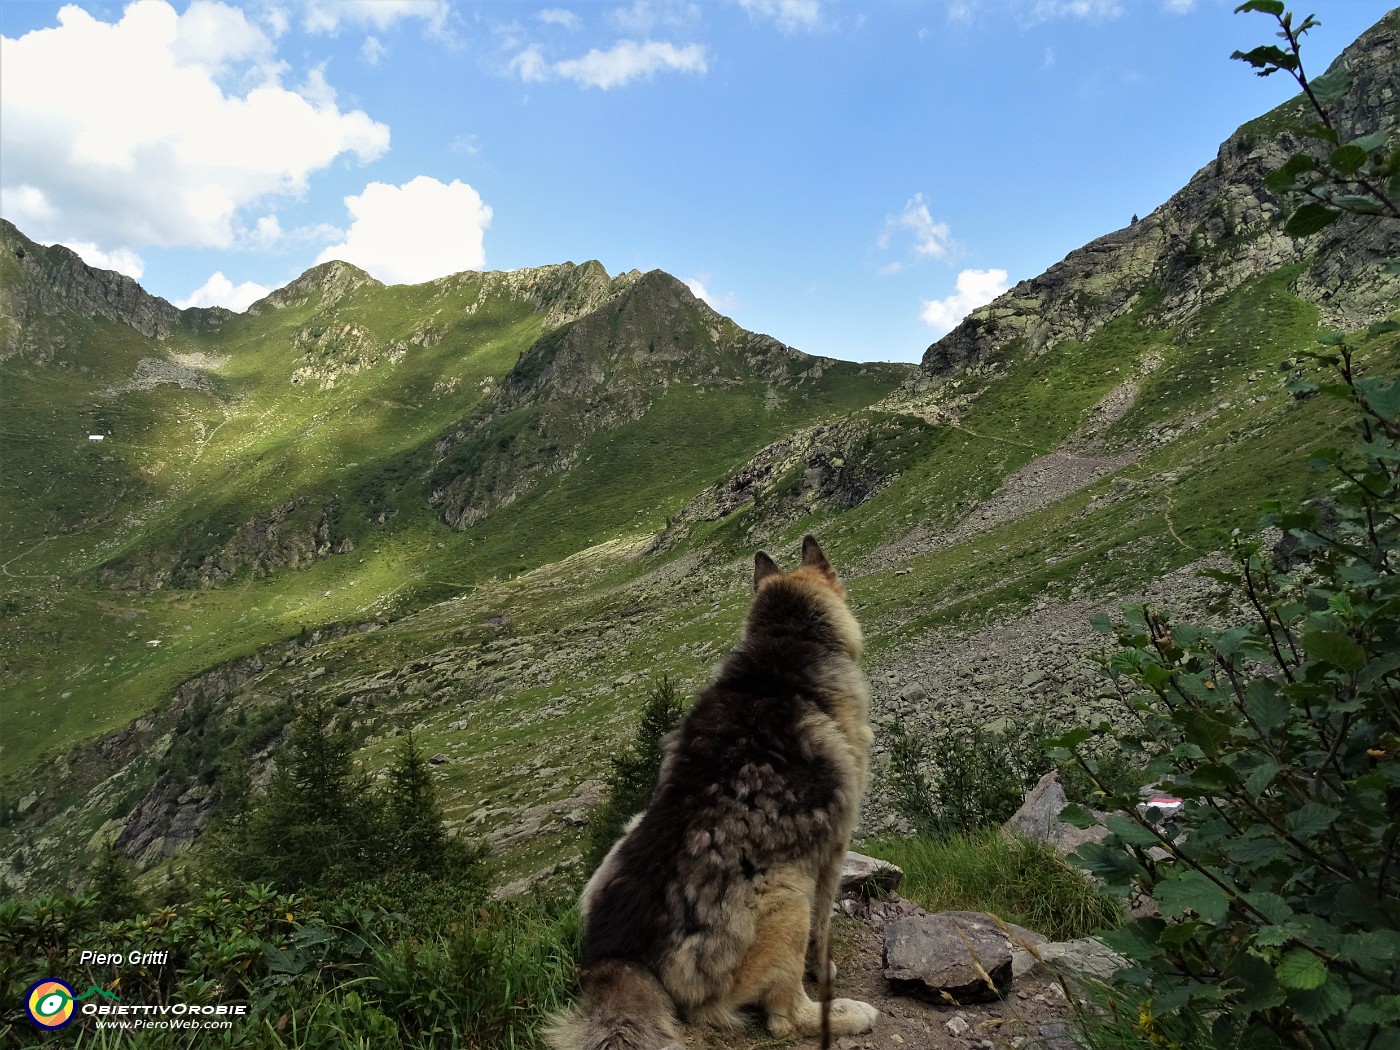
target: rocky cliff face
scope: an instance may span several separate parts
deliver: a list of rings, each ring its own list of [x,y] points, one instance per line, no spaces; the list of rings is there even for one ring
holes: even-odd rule
[[[0,252],[4,255],[6,279],[0,283],[0,330],[0,358],[35,348],[32,344],[40,320],[66,311],[85,317],[99,316],[125,324],[151,339],[161,339],[180,326],[202,331],[218,328],[232,313],[218,308],[181,311],[167,301],[146,292],[135,280],[114,271],[97,269],[86,264],[75,252],[61,245],[43,246],[28,239],[10,222],[0,219]]]
[[[1074,251],[1039,277],[1020,283],[988,305],[972,312],[958,327],[926,350],[915,386],[993,357],[1018,344],[1038,354],[1067,339],[1084,340],[1150,296],[1152,322],[1174,329],[1189,327],[1200,308],[1257,276],[1296,262],[1306,264],[1292,291],[1319,306],[1325,324],[1356,326],[1383,317],[1400,299],[1400,277],[1382,275],[1377,261],[1400,253],[1400,225],[1343,219],[1315,237],[1293,239],[1282,232],[1285,204],[1264,186],[1264,178],[1292,153],[1308,147],[1285,128],[1307,120],[1301,98],[1245,125],[1220,147],[1216,159],[1198,172],[1184,188],[1145,219]],[[1400,13],[1392,12],[1348,48],[1332,66],[1347,68],[1354,78],[1355,89],[1331,108],[1335,124],[1353,136],[1400,127]]]
[[[751,384],[781,387],[819,376],[831,361],[805,355],[773,339],[745,331],[694,296],[683,283],[659,270],[642,275],[627,274],[612,283],[613,293],[587,313],[545,335],[528,349],[487,401],[482,410],[438,444],[432,496],[448,523],[463,529],[516,500],[547,476],[570,469],[591,437],[642,417],[672,383],[686,383],[702,390]],[[581,296],[569,302],[576,310],[590,300]]]

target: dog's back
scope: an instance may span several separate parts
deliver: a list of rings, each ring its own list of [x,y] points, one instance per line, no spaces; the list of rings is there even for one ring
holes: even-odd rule
[[[869,740],[867,688],[856,664],[863,643],[839,582],[814,540],[806,538],[802,569],[783,575],[765,554],[756,558],[756,593],[740,646],[722,663],[717,676],[670,738],[657,789],[646,812],[613,848],[584,891],[582,905],[585,939],[582,1012],[554,1026],[550,1040],[562,1050],[652,1050],[677,1039],[670,1002],[692,1019],[732,1025],[742,1005],[764,1005],[775,1034],[810,1029],[811,1016],[801,977],[809,940],[824,954],[829,905],[866,781]],[[623,1000],[652,1004],[644,1015],[622,1008]],[[605,1017],[630,1018],[628,1026],[604,1024]]]

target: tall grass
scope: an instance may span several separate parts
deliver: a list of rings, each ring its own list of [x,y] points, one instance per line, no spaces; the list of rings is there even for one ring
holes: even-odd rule
[[[1123,914],[1117,901],[1091,885],[1050,846],[1006,837],[998,828],[939,836],[920,835],[908,838],[882,838],[865,844],[865,852],[900,866],[905,874],[900,893],[931,912],[947,910],[981,910],[1059,940],[1079,937],[1121,924]]]

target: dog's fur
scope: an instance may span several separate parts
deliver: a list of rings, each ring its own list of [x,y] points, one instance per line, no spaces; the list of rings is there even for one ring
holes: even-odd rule
[[[839,580],[814,537],[806,536],[801,567],[785,575],[765,552],[755,555],[755,596],[740,643],[677,730],[667,737],[659,783],[647,810],[633,820],[585,888],[580,902],[585,939],[581,1006],[556,1019],[546,1035],[556,1050],[656,1050],[679,1041],[676,1017],[728,1027],[740,1024],[740,1008],[759,1006],[774,1036],[819,1034],[823,1010],[804,991],[803,974],[809,952],[815,968],[829,959],[829,921],[839,873],[867,781],[870,744],[868,686],[857,665],[864,642]],[[878,1015],[867,1003],[837,998],[830,1006],[830,1031],[838,1036],[868,1032]]]

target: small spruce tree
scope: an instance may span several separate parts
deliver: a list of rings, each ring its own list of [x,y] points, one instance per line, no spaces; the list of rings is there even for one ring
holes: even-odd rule
[[[449,842],[443,822],[443,816],[429,761],[414,734],[410,732],[402,738],[394,753],[393,764],[388,768],[384,805],[388,826],[389,857],[394,866],[427,873],[440,873],[448,862]]]
[[[664,676],[650,691],[632,745],[611,760],[611,768],[606,778],[607,792],[602,803],[594,810],[590,822],[589,868],[596,868],[619,837],[628,820],[646,808],[657,785],[662,760],[664,739],[681,721],[685,708],[669,678]]]

